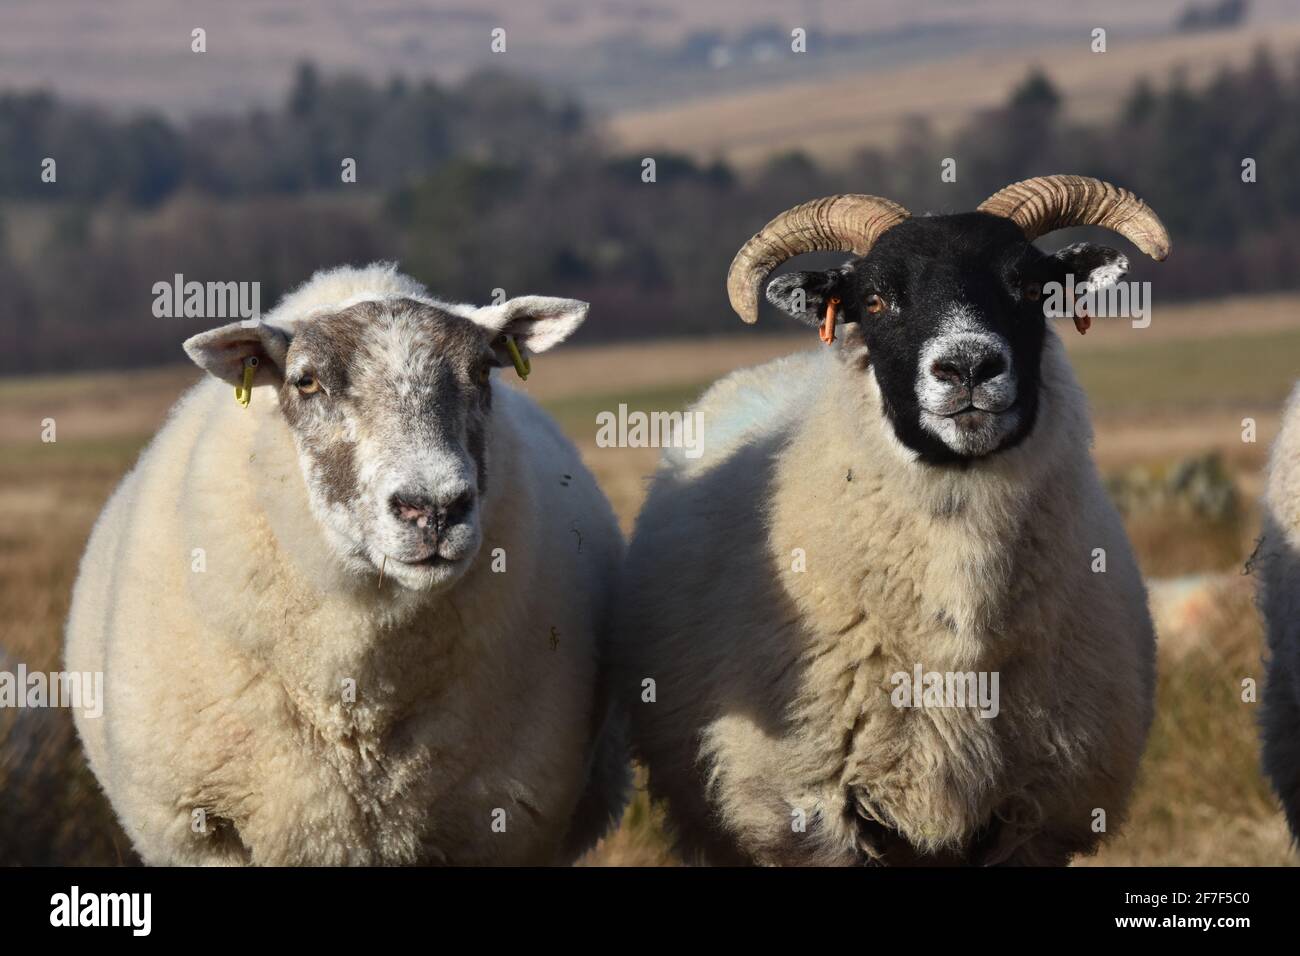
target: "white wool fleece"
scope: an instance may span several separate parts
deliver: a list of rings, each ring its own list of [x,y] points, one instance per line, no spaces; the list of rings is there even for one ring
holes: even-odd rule
[[[922,465],[893,437],[872,375],[845,367],[828,352],[794,356],[732,374],[712,387],[696,406],[710,440],[698,462],[669,452],[630,543],[615,632],[615,693],[631,707],[634,745],[687,857],[718,863],[837,864],[914,861],[1057,864],[1098,845],[1098,809],[1110,834],[1121,824],[1153,711],[1154,638],[1144,587],[1123,530],[1090,459],[1086,405],[1055,334],[1048,332],[1038,424],[1023,444],[959,470]],[[1000,703],[991,720],[974,708],[896,707],[894,674],[996,672]],[[1093,573],[1095,548],[1105,549],[1106,572]],[[655,702],[640,697],[646,679],[654,680]]]
[[[250,408],[240,408],[227,384],[208,377],[186,394],[105,507],[83,557],[67,626],[66,667],[104,673],[105,707],[99,720],[78,711],[76,723],[92,768],[140,855],[150,864],[542,864],[570,861],[599,835],[622,805],[625,761],[615,733],[601,733],[598,664],[607,605],[623,547],[613,513],[575,449],[530,398],[497,384],[487,438],[493,477],[483,498],[483,546],[464,576],[446,592],[419,592],[342,571],[311,510],[291,432],[270,389],[257,389]],[[326,272],[291,294],[265,320],[290,330],[320,310],[369,297],[425,297],[423,289],[388,266]]]

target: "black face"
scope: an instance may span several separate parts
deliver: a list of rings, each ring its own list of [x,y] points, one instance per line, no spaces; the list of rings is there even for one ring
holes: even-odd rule
[[[841,358],[855,367],[874,370],[888,418],[899,440],[926,462],[939,465],[968,462],[1015,446],[1032,432],[1038,417],[1041,357],[1046,333],[1042,287],[1074,273],[1078,283],[1100,269],[1114,282],[1127,263],[1117,251],[1091,246],[1072,246],[1052,257],[1039,252],[1008,219],[981,213],[909,219],[885,232],[867,255],[828,272],[794,273],[772,280],[766,294],[773,304],[809,325],[819,326],[831,297],[839,297],[840,328],[836,343]]]

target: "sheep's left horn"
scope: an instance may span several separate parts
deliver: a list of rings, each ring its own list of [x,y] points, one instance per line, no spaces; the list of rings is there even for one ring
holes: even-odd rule
[[[728,274],[727,287],[731,306],[746,323],[757,321],[759,298],[763,284],[777,266],[796,255],[813,251],[843,251],[864,256],[882,233],[910,216],[905,208],[887,199],[863,194],[843,194],[825,197],[798,205],[776,216],[747,242],[734,257]]]
[[[1171,240],[1159,217],[1140,199],[1130,191],[1093,178],[1071,175],[1054,175],[1028,179],[1005,187],[984,201],[977,210],[1010,219],[1017,224],[1030,241],[1055,230],[1072,226],[1095,225],[1115,231],[1131,241],[1146,254],[1158,261],[1165,259],[1171,249]]]

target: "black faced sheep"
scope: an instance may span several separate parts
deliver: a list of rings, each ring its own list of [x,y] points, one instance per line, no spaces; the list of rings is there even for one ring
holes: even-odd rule
[[[1122,821],[1153,711],[1154,636],[1143,583],[1121,524],[1091,461],[1087,405],[1044,310],[1044,288],[1074,275],[1098,285],[1118,280],[1128,262],[1115,250],[1082,244],[1044,255],[1032,241],[1058,228],[1090,224],[1113,229],[1159,260],[1169,252],[1169,239],[1155,214],[1130,193],[1095,180],[1057,175],[1009,186],[972,213],[914,218],[893,202],[869,196],[835,196],[801,205],[775,218],[735,256],[728,284],[734,309],[754,322],[759,291],[775,266],[813,249],[851,251],[855,257],[838,269],[782,275],[766,288],[773,304],[821,332],[834,346],[737,372],[715,384],[695,407],[703,421],[704,455],[666,454],[630,543],[615,632],[615,691],[631,708],[634,744],[687,857],[708,862],[773,864],[946,863],[1061,864],[1093,847]]]

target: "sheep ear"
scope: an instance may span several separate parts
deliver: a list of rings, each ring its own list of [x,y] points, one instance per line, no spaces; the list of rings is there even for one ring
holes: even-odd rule
[[[773,279],[767,286],[766,297],[777,308],[804,324],[813,327],[819,326],[824,316],[827,300],[834,294],[843,275],[838,269],[827,272],[792,272]]]
[[[1054,257],[1062,268],[1063,273],[1073,274],[1076,286],[1085,282],[1092,288],[1099,289],[1113,285],[1128,272],[1129,264],[1127,256],[1112,248],[1081,242],[1066,247],[1055,253]]]
[[[289,340],[286,332],[260,322],[252,327],[245,327],[241,321],[195,335],[184,342],[183,348],[194,363],[212,375],[232,385],[242,385],[244,361],[251,357],[259,359],[252,385],[278,385],[282,383]]]
[[[473,320],[492,335],[492,347],[503,365],[509,361],[504,341],[504,336],[512,336],[519,347],[533,353],[544,352],[568,338],[585,321],[589,308],[589,303],[571,299],[540,296],[522,296],[476,310],[472,316]]]

